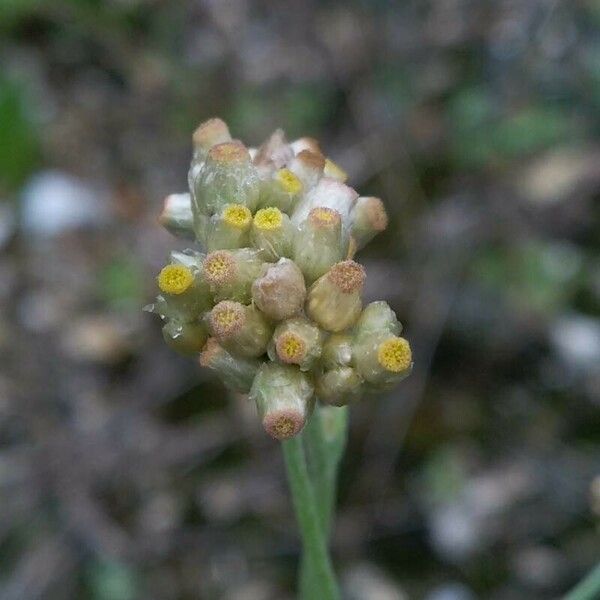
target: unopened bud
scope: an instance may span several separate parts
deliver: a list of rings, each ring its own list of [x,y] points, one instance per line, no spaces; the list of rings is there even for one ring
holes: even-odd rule
[[[340,215],[345,229],[348,230],[350,226],[350,213],[355,202],[358,197],[358,193],[352,188],[339,181],[328,178],[322,178],[314,188],[309,190],[301,200],[295,207],[291,219],[293,224],[298,225],[306,219],[310,211],[317,207],[326,207],[337,211]]]
[[[202,267],[203,276],[210,287],[216,301],[227,299],[235,300],[244,303],[249,302],[251,297],[251,288],[254,280],[264,272],[265,264],[261,259],[257,250],[246,248],[231,250],[220,250],[209,253],[204,260]]]
[[[325,160],[322,154],[308,150],[302,150],[289,163],[288,168],[299,178],[303,185],[305,190],[314,187],[322,176],[325,162]]]
[[[206,343],[199,358],[200,365],[214,370],[228,388],[241,393],[249,393],[255,376],[261,364],[260,360],[238,356],[234,356],[221,346],[215,338],[208,338]]]
[[[264,363],[260,368],[254,380],[250,394],[250,398],[256,402],[258,412],[265,430],[273,437],[280,440],[292,437],[298,434],[306,423],[314,407],[313,388],[307,375],[302,372],[295,366],[272,363]]]
[[[293,157],[294,153],[287,141],[283,130],[277,129],[258,149],[253,159],[253,161],[261,177],[270,175],[272,171],[283,168]]]
[[[341,218],[338,212],[329,208],[317,207],[310,211],[305,221],[301,223],[295,234],[293,242],[293,259],[302,271],[307,281],[311,283],[325,273],[336,263],[342,260],[345,256],[345,249],[343,239]]]
[[[308,293],[306,308],[308,316],[326,330],[332,332],[340,332],[353,325],[359,316],[362,308],[361,293],[364,284],[365,274],[363,267],[353,261],[347,260],[336,264],[313,284]]]
[[[388,224],[388,219],[386,211],[382,201],[378,198],[374,197],[359,197],[352,209],[350,216],[351,224],[351,235],[354,241],[355,247],[355,251],[361,249],[375,237],[379,233],[385,230]]]
[[[268,348],[268,353],[271,360],[289,364],[298,365],[303,372],[313,368],[321,355],[322,349],[322,340],[323,336],[319,328],[303,317],[297,317],[285,321],[277,326],[274,332],[272,340]]]
[[[227,124],[222,120],[218,118],[212,118],[200,124],[194,132],[193,136],[194,156],[203,158],[211,147],[218,144],[231,141],[231,136]]]
[[[240,204],[227,204],[220,213],[210,218],[210,226],[206,229],[205,240],[206,250],[211,251],[222,249],[234,249],[248,246],[250,229],[252,222],[252,214],[248,208]]]
[[[265,353],[273,330],[271,325],[257,308],[252,305],[247,306],[235,301],[224,300],[218,303],[207,315],[207,320],[211,334],[215,337],[224,348],[235,355],[250,357],[257,357]]]
[[[382,333],[386,333],[394,335],[399,335],[402,330],[402,326],[398,320],[394,312],[385,301],[376,301],[367,305],[362,312],[354,328],[354,334],[356,342],[360,342],[363,339],[374,334]]]
[[[348,177],[347,173],[333,161],[328,158],[325,160],[324,171],[324,176],[345,183]]]
[[[189,193],[173,194],[166,197],[162,211],[158,219],[159,223],[172,234],[181,238],[194,239],[193,218],[191,207],[191,198]]]
[[[323,345],[323,349],[321,357],[321,362],[324,369],[329,370],[344,366],[350,366],[352,363],[352,352],[353,336],[346,334],[337,333],[330,336]]]
[[[344,406],[360,400],[363,392],[362,379],[354,369],[350,367],[340,367],[325,372],[317,378],[315,389],[316,394],[320,401],[326,404],[334,406]]]
[[[356,370],[368,383],[381,387],[387,387],[400,381],[410,373],[412,366],[412,353],[408,341],[403,338],[384,332],[382,333],[375,333],[363,339],[354,345],[354,362]]]
[[[181,354],[188,355],[200,352],[206,343],[208,336],[208,332],[206,326],[202,321],[188,322],[182,322],[177,320],[171,319],[163,326],[162,331],[163,337],[166,343],[173,349]]]
[[[270,318],[277,321],[294,316],[302,310],[306,296],[305,282],[302,273],[293,261],[283,258],[275,264],[268,267],[265,274],[254,282],[252,289],[252,298],[257,307]]]
[[[202,223],[199,215],[210,216],[220,213],[225,206],[232,203],[241,204],[253,211],[258,203],[259,191],[259,178],[246,147],[240,142],[233,141],[218,144],[210,148],[205,162],[195,180],[192,201],[192,208],[196,232],[199,237],[204,233],[201,227]]]
[[[274,261],[290,254],[291,239],[293,235],[293,229],[288,215],[282,212],[278,208],[272,207],[267,207],[257,211],[253,220],[250,235],[251,240],[254,247],[261,250],[263,258],[268,261]]]
[[[306,136],[290,142],[290,145],[295,155],[297,155],[301,152],[305,150],[318,154],[322,154],[321,149],[319,143],[316,139],[311,137]]]

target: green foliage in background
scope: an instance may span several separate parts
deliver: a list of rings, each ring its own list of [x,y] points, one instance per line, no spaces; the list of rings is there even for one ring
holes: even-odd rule
[[[12,190],[18,187],[32,171],[37,164],[39,156],[39,143],[30,116],[31,112],[26,105],[25,93],[21,86],[0,76],[0,189]]]

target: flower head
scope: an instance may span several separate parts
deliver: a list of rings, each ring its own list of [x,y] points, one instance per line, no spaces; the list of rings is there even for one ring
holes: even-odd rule
[[[380,198],[363,196],[345,183],[349,175],[322,152],[317,141],[306,136],[290,142],[279,128],[260,145],[249,149],[231,135],[226,123],[216,117],[201,124],[193,134],[194,152],[188,176],[189,193],[169,195],[159,218],[160,224],[179,237],[195,238],[203,250],[172,251],[169,264],[157,275],[161,293],[148,309],[162,317],[164,342],[179,352],[199,355],[199,364],[217,374],[231,390],[248,394],[255,404],[264,430],[279,441],[297,435],[307,423],[317,399],[323,406],[322,414],[339,412],[330,406],[345,406],[361,399],[364,393],[387,389],[411,373],[413,356],[408,341],[400,336],[402,327],[392,309],[383,301],[372,302],[363,309],[362,296],[366,272],[353,256],[389,224],[385,208]]]

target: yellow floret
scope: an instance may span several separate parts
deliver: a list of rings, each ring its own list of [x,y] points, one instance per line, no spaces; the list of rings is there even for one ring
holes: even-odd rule
[[[206,279],[212,284],[219,284],[231,280],[234,274],[235,264],[233,257],[228,251],[216,251],[207,255],[203,265],[203,268]]]
[[[277,340],[276,345],[277,352],[281,360],[287,363],[298,363],[303,359],[306,352],[306,346],[303,340],[297,335],[289,331],[288,333],[284,334]]]
[[[172,264],[164,267],[161,271],[158,277],[158,284],[161,291],[168,294],[177,295],[186,291],[192,284],[194,280],[194,277],[190,269],[182,265]]]
[[[293,172],[286,168],[283,168],[278,171],[276,175],[277,180],[281,185],[285,191],[291,194],[297,194],[301,192],[303,186],[300,180]]]
[[[273,207],[267,207],[269,208],[264,208],[257,211],[254,217],[254,224],[258,229],[267,230],[275,230],[280,228],[283,220],[281,211],[277,208]]]
[[[210,315],[210,323],[217,338],[225,338],[231,335],[240,329],[243,325],[245,321],[244,309],[242,305],[236,302],[228,301],[222,301],[213,308]]]
[[[409,343],[406,339],[399,337],[393,337],[380,344],[377,356],[379,364],[384,368],[389,371],[397,373],[405,371],[409,368],[412,362],[412,354]]]
[[[239,204],[230,204],[223,210],[223,220],[229,225],[241,229],[245,229],[250,225],[252,218],[250,210],[246,207]]]
[[[341,219],[340,213],[333,209],[325,207],[316,207],[311,210],[309,214],[309,218],[314,225],[320,227],[324,226],[337,225],[340,223]]]

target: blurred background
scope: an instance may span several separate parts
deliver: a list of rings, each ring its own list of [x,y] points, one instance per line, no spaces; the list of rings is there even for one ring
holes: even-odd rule
[[[211,374],[165,348],[158,320],[140,310],[155,294],[155,276],[170,249],[183,246],[155,224],[165,194],[185,191],[193,129],[204,119],[220,115],[246,144],[257,145],[275,128],[283,125],[290,138],[311,134],[350,175],[350,185],[386,201],[391,225],[360,257],[368,269],[366,299],[387,298],[402,320],[415,352],[415,372],[393,392],[352,409],[349,449],[341,470],[339,514],[332,550],[349,600],[557,599],[592,567],[600,555],[600,260],[600,1],[584,0],[265,1],[223,0],[0,0],[0,599],[5,600],[291,600],[299,548],[278,447],[261,431],[253,409],[244,399],[231,397]]]

